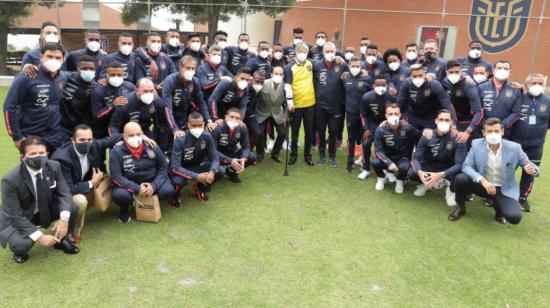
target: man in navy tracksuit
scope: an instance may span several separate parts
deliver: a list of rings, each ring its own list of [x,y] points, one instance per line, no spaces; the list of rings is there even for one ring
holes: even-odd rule
[[[119,50],[109,55],[105,56],[104,61],[100,75],[100,78],[106,78],[106,72],[107,68],[111,62],[115,61],[119,63],[122,67],[124,72],[123,79],[133,84],[137,83],[136,82],[135,71],[136,59],[136,55],[132,52],[133,48],[133,36],[128,33],[121,33],[118,38],[118,42]]]
[[[238,38],[238,46],[229,46],[224,49],[227,53],[228,58],[227,59],[227,68],[232,75],[236,75],[239,70],[246,64],[249,59],[255,57],[255,56],[252,52],[248,51],[248,44],[249,38],[248,34],[240,34]]]
[[[388,69],[385,63],[378,58],[378,49],[377,45],[369,44],[366,51],[365,58],[363,65],[363,69],[368,71],[369,75],[373,76],[382,75],[386,75]]]
[[[478,89],[484,111],[484,119],[495,117],[500,119],[504,128],[504,137],[509,138],[511,132],[511,128],[518,119],[518,115],[521,107],[521,92],[515,88],[507,81],[510,75],[511,65],[508,61],[499,61],[495,63],[494,77],[487,82],[478,85]]]
[[[439,111],[435,120],[437,128],[432,131],[432,135],[430,139],[422,136],[415,148],[415,152],[411,161],[411,168],[408,173],[409,179],[416,181],[421,183],[414,192],[414,196],[423,197],[427,191],[439,186],[447,186],[445,199],[448,206],[456,206],[454,190],[454,177],[461,172],[461,168],[467,153],[467,145],[464,143],[460,143],[457,137],[451,135],[452,119],[452,115],[450,111],[444,109]]]
[[[278,44],[274,44],[273,47],[273,56],[271,60],[271,64],[272,68],[278,66],[282,67],[286,67],[288,63],[287,62],[285,57],[284,57],[282,45]]]
[[[375,77],[373,86],[377,91],[372,90],[364,94],[360,103],[361,129],[361,136],[360,134],[362,149],[362,171],[357,179],[364,180],[370,175],[369,168],[369,163],[371,159],[371,148],[374,141],[374,136],[378,127],[386,118],[385,111],[387,106],[396,102],[395,97],[390,94],[388,90],[388,83],[385,77],[381,75]]]
[[[362,136],[362,128],[360,114],[360,108],[362,99],[364,94],[372,89],[372,80],[370,76],[361,72],[361,63],[359,57],[352,57],[349,62],[349,69],[350,73],[343,78],[344,86],[346,93],[346,101],[345,106],[348,138],[347,151],[348,151],[347,168],[348,172],[352,172],[354,167],[355,144],[361,144]]]
[[[222,80],[216,87],[209,99],[208,104],[209,109],[212,120],[215,121],[220,120],[220,125],[223,118],[223,116],[229,108],[234,107],[238,108],[241,113],[241,118],[245,117],[247,105],[248,105],[250,97],[249,80],[251,77],[251,69],[244,67],[238,71],[233,80],[229,81],[227,80]]]
[[[110,153],[109,164],[109,169],[111,174],[113,186],[112,196],[113,200],[120,208],[119,221],[123,223],[127,223],[131,220],[129,210],[136,195],[148,197],[156,194],[161,201],[175,196],[175,190],[168,176],[168,165],[163,152],[158,146],[150,146],[143,143],[143,133],[139,124],[131,122],[124,125],[124,143],[114,147]]]
[[[239,110],[235,108],[231,108],[227,111],[223,125],[217,127],[212,132],[212,136],[216,145],[221,165],[226,166],[226,173],[231,181],[237,183],[241,181],[238,176],[247,167],[255,163],[256,159],[256,155],[251,150],[247,127],[239,124],[240,118]]]
[[[245,65],[245,66],[250,68],[254,74],[257,71],[262,72],[266,79],[271,79],[271,64],[268,58],[269,56],[269,43],[265,41],[260,41],[258,44],[258,55],[254,57],[249,58]]]
[[[480,98],[476,86],[468,83],[462,75],[460,63],[455,60],[448,60],[446,69],[447,75],[442,81],[442,85],[451,99],[451,102],[457,115],[456,127],[459,133],[458,139],[459,143],[468,143],[468,148],[472,137],[473,133],[477,131],[483,119],[483,111],[481,107]]]
[[[375,156],[371,162],[373,168],[377,176],[376,190],[383,190],[386,180],[384,171],[387,170],[389,174],[394,174],[396,177],[395,193],[402,193],[404,190],[404,181],[410,166],[410,160],[414,146],[419,134],[413,126],[399,119],[401,115],[399,107],[395,102],[386,107],[386,114],[387,122],[376,129],[374,139],[374,148]]]
[[[439,49],[438,42],[433,39],[427,39],[424,45],[424,60],[425,58],[424,66],[429,80],[433,80],[442,81],[445,76],[446,61],[439,56]]]
[[[550,98],[543,93],[544,89],[545,79],[544,75],[540,74],[530,74],[526,80],[526,92],[520,98],[520,104],[519,119],[512,128],[511,136],[511,140],[520,144],[523,150],[531,161],[539,167],[541,162],[546,134],[549,127],[550,115]],[[520,185],[520,197],[519,201],[521,206],[524,211],[532,211],[527,199],[532,189],[534,181],[534,177],[523,170]]]
[[[477,40],[474,40],[469,43],[469,52],[467,57],[461,57],[457,59],[461,66],[463,72],[468,75],[472,78],[474,77],[474,68],[478,65],[483,64],[486,68],[490,78],[493,73],[493,69],[492,64],[488,61],[482,58],[483,48],[481,42]]]
[[[28,76],[34,77],[37,69],[41,62],[41,48],[47,43],[60,43],[60,37],[59,28],[56,24],[49,21],[42,22],[41,28],[38,47],[31,50],[24,54],[22,60],[21,67],[21,71],[25,72]],[[65,70],[65,64],[64,62],[60,70]]]
[[[333,42],[328,42],[323,46],[324,57],[324,61],[315,62],[313,68],[313,74],[316,103],[315,108],[316,128],[319,135],[319,159],[318,164],[321,165],[325,163],[326,138],[326,131],[328,125],[329,137],[329,153],[330,163],[332,167],[336,167],[336,142],[341,124],[343,120],[342,107],[345,103],[345,94],[344,83],[342,79],[342,74],[347,71],[347,65],[344,63],[338,64],[335,62],[336,52],[336,48]]]
[[[204,121],[200,113],[194,112],[189,115],[188,122],[188,129],[183,137],[179,137],[175,139],[170,160],[170,167],[172,180],[178,192],[186,185],[188,181],[198,181],[192,187],[194,192],[198,199],[202,202],[208,201],[208,194],[211,190],[211,185],[216,181],[224,177],[225,169],[221,167],[218,154],[214,140],[210,134],[204,131]]]
[[[403,81],[410,76],[410,67],[406,65],[402,64],[402,56],[400,51],[396,48],[392,48],[385,51],[383,56],[384,62],[388,68],[386,73],[388,80],[388,85],[390,94],[396,95]]]
[[[169,29],[166,33],[165,42],[162,46],[161,51],[164,52],[167,57],[171,59],[175,67],[177,68],[185,50],[184,46],[185,45],[181,44],[179,31],[176,29]]]
[[[427,80],[422,64],[416,64],[411,67],[411,77],[407,79],[402,83],[397,96],[397,102],[400,106],[402,111],[406,116],[404,118],[419,131],[425,128],[435,128],[434,118],[440,109],[444,109],[451,110],[453,114],[453,121],[455,118],[455,113],[448,94],[437,80]]]
[[[166,56],[160,55],[161,45],[161,36],[157,33],[154,32],[147,35],[147,46],[145,50],[147,54],[151,59],[148,64],[141,57],[137,57],[136,62],[136,71],[135,76],[136,80],[146,77],[152,80],[157,90],[161,90],[161,84],[167,76],[176,72],[173,62]],[[153,76],[151,69],[151,61],[155,62],[158,69],[156,76]]]
[[[194,57],[197,61],[197,63],[202,63],[202,62],[205,58],[207,56],[205,51],[201,48],[201,38],[199,34],[197,33],[192,33],[188,35],[187,40],[187,45],[184,51],[183,56],[189,55],[190,56]]]
[[[8,133],[12,138],[17,149],[21,141],[26,137],[32,135],[44,138],[51,152],[62,145],[64,135],[60,128],[60,117],[59,108],[63,94],[63,88],[67,78],[67,74],[60,71],[64,58],[64,51],[58,43],[45,43],[41,49],[41,63],[34,79],[20,73],[16,76],[9,90],[4,102],[4,114]]]
[[[203,95],[205,101],[208,101],[211,95],[215,88],[219,83],[222,79],[231,80],[233,79],[233,76],[224,65],[221,64],[222,58],[222,51],[220,47],[216,45],[214,45],[209,48],[209,58],[197,67],[196,72],[196,78],[198,78],[199,83],[202,88]]]
[[[93,127],[94,138],[99,139],[108,136],[108,128],[113,112],[117,108],[127,104],[127,95],[135,91],[135,87],[134,84],[124,80],[124,69],[122,65],[116,61],[112,61],[107,65],[105,78],[107,79],[107,84],[104,86],[98,84],[92,91],[91,102],[91,113],[93,118],[90,125]]]
[[[100,77],[101,69],[106,53],[102,50],[100,48],[101,37],[99,32],[95,29],[87,30],[85,34],[86,48],[81,49],[70,52],[66,60],[66,70],[74,72],[77,71],[78,67],[79,59],[84,55],[88,56],[92,58],[95,64],[96,70],[96,74],[94,78],[97,81]]]

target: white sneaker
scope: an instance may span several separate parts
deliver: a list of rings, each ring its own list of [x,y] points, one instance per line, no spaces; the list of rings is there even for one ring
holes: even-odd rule
[[[375,186],[375,189],[378,191],[382,191],[384,188],[386,180],[386,178],[381,177],[377,177],[377,182]]]
[[[265,152],[269,153],[271,152],[274,146],[275,140],[271,140],[267,146],[267,151]]]
[[[432,190],[423,184],[419,184],[416,189],[413,193],[415,196],[419,197],[423,197],[426,193],[427,191]]]
[[[396,180],[395,185],[395,192],[399,194],[403,193],[404,189],[404,181],[402,180]]]
[[[445,196],[445,200],[447,204],[447,206],[452,207],[456,206],[457,204],[455,198],[455,193],[451,191],[449,186],[447,186]]]
[[[287,144],[286,140],[285,140],[282,145],[282,149],[285,150],[291,150],[290,144],[287,145]]]
[[[397,180],[397,179],[394,173],[390,172],[389,172],[386,170],[384,170],[385,175],[389,182],[392,183],[396,182]]]
[[[360,174],[358,175],[358,179],[360,180],[364,180],[368,177],[370,176],[370,172],[366,170],[362,170]]]
[[[362,163],[362,158],[360,155],[359,158],[354,161],[354,164],[360,166],[362,166],[363,162]]]

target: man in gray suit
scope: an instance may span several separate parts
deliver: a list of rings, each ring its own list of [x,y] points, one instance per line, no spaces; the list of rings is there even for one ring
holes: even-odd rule
[[[508,223],[517,224],[521,221],[521,211],[519,201],[519,187],[515,177],[515,171],[520,165],[527,174],[536,176],[539,172],[539,168],[529,160],[519,144],[503,139],[504,130],[501,120],[497,118],[488,118],[483,125],[484,138],[473,140],[471,147],[462,167],[462,173],[455,178],[456,208],[447,218],[452,221],[459,220],[465,213],[465,203],[468,195],[472,193],[492,201],[495,212],[495,220],[502,224]]]
[[[271,158],[280,164],[279,154],[283,143],[286,138],[286,130],[287,112],[284,106],[286,102],[283,80],[284,76],[284,69],[278,65],[272,69],[272,78],[265,81],[260,97],[256,104],[255,111],[257,120],[261,128],[261,136],[257,147],[258,159],[260,162],[265,155],[266,135],[267,128],[270,123],[277,131],[277,137],[271,154]]]
[[[9,244],[15,262],[22,263],[26,262],[28,258],[28,252],[36,242],[43,246],[51,246],[72,255],[79,252],[79,248],[68,239],[67,234],[72,234],[79,209],[72,202],[72,194],[62,175],[60,164],[55,161],[48,160],[45,141],[39,137],[31,136],[23,140],[20,146],[21,164],[8,172],[1,180],[2,205],[0,209],[0,244],[4,248]],[[53,222],[54,235],[44,234],[39,228],[48,228]]]

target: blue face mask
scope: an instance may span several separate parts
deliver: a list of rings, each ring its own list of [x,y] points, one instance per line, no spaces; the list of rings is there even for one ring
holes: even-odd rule
[[[95,71],[91,71],[85,70],[87,71],[80,71],[80,77],[86,82],[91,82],[95,77]]]

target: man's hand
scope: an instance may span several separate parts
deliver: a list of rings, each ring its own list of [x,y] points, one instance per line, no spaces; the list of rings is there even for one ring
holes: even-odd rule
[[[214,172],[213,171],[209,171],[207,174],[207,184],[212,184],[214,182],[215,176]]]
[[[426,186],[428,186],[429,181],[430,183],[431,173],[429,172],[420,171],[419,170],[418,175],[422,183]]]
[[[379,127],[383,127],[388,123],[387,120],[383,120],[379,125]]]
[[[143,183],[140,185],[140,189],[139,194],[141,196],[146,196],[147,189],[147,185],[146,187],[145,183]]]
[[[450,131],[450,135],[453,137],[457,137],[459,133],[457,129],[453,127],[451,127]]]
[[[14,146],[19,150],[21,142],[26,139],[24,138],[21,139],[17,141],[14,141]]]
[[[351,74],[349,71],[345,71],[347,72],[343,72],[341,76],[341,79],[345,79],[349,77]]]
[[[494,196],[495,194],[496,196],[496,189],[495,185],[483,178],[480,181],[480,183],[484,188],[487,191],[488,195]]]
[[[388,168],[389,171],[394,172],[398,171],[398,168],[396,164],[394,163],[392,163]]]
[[[340,56],[336,56],[335,58],[335,62],[338,64],[344,64],[346,63],[344,58],[343,58]]]
[[[241,167],[240,163],[238,159],[232,159],[231,161],[231,165],[232,169],[236,171],[236,172],[240,172],[241,171]]]
[[[208,172],[204,172],[197,175],[197,181],[203,184],[209,184],[208,182],[209,178],[209,174]]]
[[[158,67],[155,61],[151,58],[150,70],[151,76],[152,79],[156,79],[158,75]]]
[[[430,172],[430,177],[429,181],[426,185],[426,186],[431,187],[433,187],[443,179],[444,175],[444,173],[442,172],[432,172],[431,174]]]
[[[393,87],[388,89],[390,90],[388,91],[390,95],[395,96],[397,93],[398,91],[399,90],[394,87]]]
[[[369,131],[368,129],[363,132],[363,137],[362,135],[363,140],[366,140],[364,141],[368,140],[368,139],[371,135],[370,129]]]
[[[222,119],[217,119],[215,122],[216,125],[219,126],[223,126],[224,122],[224,120]]]
[[[27,77],[34,79],[38,70],[37,66],[29,63],[23,66],[22,71]]]
[[[157,144],[155,140],[154,142],[154,140],[150,138],[145,135],[142,135],[143,142],[148,146],[151,147],[155,147]]]
[[[287,109],[289,112],[293,112],[295,109],[294,105],[293,104],[289,104],[287,105]]]
[[[113,106],[117,107],[126,105],[128,102],[127,98],[123,97],[124,96],[119,96],[114,99],[112,103],[113,105]]]
[[[232,81],[232,77],[228,76],[223,76],[219,78],[222,80]]]
[[[209,132],[211,132],[216,128],[217,124],[215,123],[210,121],[210,123],[209,121],[206,125],[206,130]]]
[[[37,241],[40,245],[45,246],[51,246],[60,241],[54,236],[47,234],[43,234]]]
[[[55,226],[55,238],[59,239],[57,240],[62,240],[67,235],[68,229],[68,223],[61,220],[58,220]]]
[[[465,131],[466,132],[459,132],[457,138],[457,142],[460,144],[466,143],[469,139],[470,138],[470,134],[469,133]]]
[[[97,168],[93,168],[92,171],[93,172],[92,175],[91,181],[94,188],[97,188],[104,178],[104,175],[102,171]]]
[[[107,81],[108,83],[107,79],[103,78],[102,78],[98,80],[97,83],[102,86],[107,86]]]
[[[183,137],[185,135],[184,131],[180,130],[177,131],[173,133],[174,137],[174,140],[179,137]]]
[[[154,194],[154,190],[153,186],[149,183],[143,183],[142,185],[146,186],[145,187],[145,195],[146,197],[150,197]]]
[[[433,136],[433,130],[431,129],[424,129],[422,133],[423,137],[428,140],[431,140]]]
[[[433,73],[427,73],[426,75],[426,79],[429,81],[435,80],[436,79],[436,75]]]
[[[523,88],[521,84],[517,82],[510,82],[510,84],[513,88],[517,89],[521,89]]]
[[[532,163],[528,161],[523,168],[527,174],[532,175],[536,174],[537,170],[536,169],[532,164]]]

